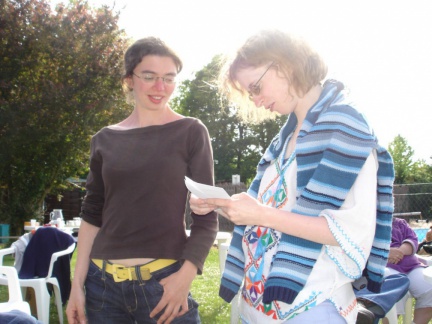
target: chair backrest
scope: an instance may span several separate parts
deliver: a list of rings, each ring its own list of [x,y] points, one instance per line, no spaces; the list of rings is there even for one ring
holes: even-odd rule
[[[0,267],[3,266],[4,256],[16,253],[16,247],[12,246],[8,248],[6,248],[0,249]]]
[[[23,261],[19,276],[20,279],[31,279],[36,277],[43,278],[56,277],[59,284],[63,303],[67,301],[71,288],[70,271],[70,261],[75,245],[75,241],[72,236],[53,227],[41,227],[35,232],[24,253]],[[53,255],[57,254],[68,249],[69,253],[58,258],[54,265],[51,263]]]
[[[31,315],[29,303],[23,301],[21,290],[20,286],[17,272],[15,268],[11,266],[0,266],[0,276],[6,276],[8,282],[8,286],[9,298],[8,302],[0,303],[0,312],[7,312],[13,310],[19,310]]]
[[[47,277],[50,267],[51,258],[53,253],[65,250],[75,242],[71,235],[65,233],[53,227],[40,227],[34,234],[28,245],[24,252],[23,261],[19,276],[20,279],[30,279],[36,277]],[[69,260],[66,260],[65,264],[69,264]]]

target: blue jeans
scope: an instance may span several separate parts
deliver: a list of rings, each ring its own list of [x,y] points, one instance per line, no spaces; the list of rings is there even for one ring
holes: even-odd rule
[[[153,318],[150,318],[149,315],[159,302],[163,294],[163,288],[159,283],[160,280],[178,271],[180,267],[180,263],[175,263],[167,267],[152,273],[152,278],[149,280],[128,280],[116,283],[111,275],[103,271],[92,262],[90,262],[89,270],[87,276],[85,284],[86,298],[86,314],[88,319],[88,323],[100,324],[147,323],[156,323],[158,318],[163,314],[163,311]],[[198,305],[189,293],[188,302],[189,310],[188,312],[172,321],[172,323],[201,323],[198,311]]]

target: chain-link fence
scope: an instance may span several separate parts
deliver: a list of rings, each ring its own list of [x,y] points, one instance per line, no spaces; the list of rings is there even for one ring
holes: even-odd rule
[[[410,213],[421,212],[421,218],[423,219],[432,220],[432,183],[418,183],[416,184],[395,184],[394,187],[395,213]]]

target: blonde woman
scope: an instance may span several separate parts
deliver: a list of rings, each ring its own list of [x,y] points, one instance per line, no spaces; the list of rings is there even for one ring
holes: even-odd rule
[[[379,291],[383,276],[390,243],[393,205],[392,188],[394,176],[392,158],[378,143],[369,125],[350,99],[342,83],[335,80],[324,81],[328,69],[319,54],[303,41],[281,31],[269,30],[253,35],[241,46],[222,72],[222,88],[228,96],[249,99],[258,108],[289,116],[287,121],[266,151],[258,165],[257,174],[247,193],[237,194],[228,199],[201,199],[190,197],[191,209],[198,214],[205,214],[215,209],[236,224],[220,288],[220,296],[228,302],[240,291],[240,315],[243,323],[355,323],[357,316],[357,303],[351,283],[366,270],[369,290]],[[240,100],[239,107],[249,106]]]

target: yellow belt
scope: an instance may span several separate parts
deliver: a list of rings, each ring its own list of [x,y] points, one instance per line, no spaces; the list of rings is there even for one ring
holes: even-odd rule
[[[126,267],[122,265],[105,262],[105,271],[113,276],[114,282],[121,282],[127,280],[138,280],[138,276],[137,273],[140,272],[142,280],[148,280],[152,277],[150,273],[157,271],[177,262],[177,260],[167,259],[157,259],[144,265],[138,266]],[[97,265],[100,269],[104,269],[104,264],[103,260],[97,259],[92,259],[92,262]]]

